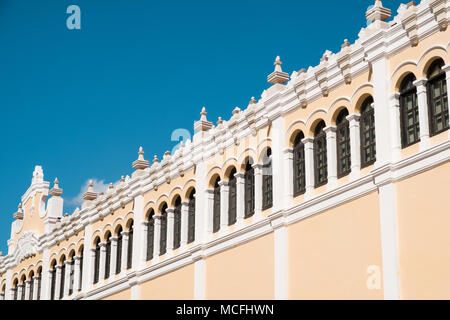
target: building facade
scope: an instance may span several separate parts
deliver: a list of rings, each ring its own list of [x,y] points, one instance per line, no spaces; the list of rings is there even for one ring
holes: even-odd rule
[[[205,108],[194,125],[195,135],[173,153],[166,152],[160,162],[156,155],[150,165],[141,148],[132,173],[102,194],[95,194],[92,183],[84,196],[84,204],[69,215],[63,213],[62,190],[57,179],[52,187],[45,181],[42,167],[36,166],[30,186],[22,197],[12,225],[7,255],[0,256],[0,300],[85,299],[450,299],[450,293],[450,214],[449,192],[450,188],[450,140],[447,84],[450,78],[449,32],[450,0],[424,0],[400,5],[394,18],[387,22],[392,13],[377,0],[365,15],[370,24],[361,30],[355,43],[344,42],[339,53],[325,52],[319,65],[288,74],[282,71],[280,58],[275,59],[275,71],[267,77],[271,85],[258,100],[252,98],[245,111],[235,107],[229,120],[208,121]]]

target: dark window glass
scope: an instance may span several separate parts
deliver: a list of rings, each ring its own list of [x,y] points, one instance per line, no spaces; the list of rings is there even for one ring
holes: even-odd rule
[[[194,242],[195,240],[195,191],[194,189],[191,193],[189,200],[188,215],[188,243]]]
[[[162,255],[166,253],[167,247],[167,214],[166,209],[167,211],[167,206],[168,205],[164,204],[161,214],[161,228],[160,251],[160,255]]]
[[[40,300],[41,294],[41,281],[42,277],[41,272],[39,272],[37,282],[37,300]]]
[[[345,118],[349,115],[347,109],[343,109],[339,114],[336,121],[337,127],[336,142],[337,140],[337,158],[338,174],[338,178],[342,177],[350,173],[351,169],[351,163],[350,140],[350,136],[349,121]]]
[[[299,133],[296,137],[294,141],[293,156],[293,169],[294,197],[304,193],[306,189],[305,159],[305,149],[304,145],[301,141],[304,137],[303,133]]]
[[[133,221],[130,226],[129,233],[128,241],[127,264],[127,269],[128,269],[132,268],[132,264],[133,248],[133,235],[134,231]]]
[[[325,122],[322,120],[316,127],[315,131],[314,144],[314,155],[315,177],[315,187],[321,186],[327,183],[328,179],[327,178],[328,173],[327,170],[327,153],[326,134],[323,130],[325,126]]]
[[[237,219],[236,210],[237,205],[236,190],[236,180],[235,173],[236,175],[236,170],[237,169],[233,168],[230,174],[229,183],[229,199],[228,208],[229,212],[228,219],[228,225],[232,225],[236,223],[236,217]]]
[[[248,218],[254,215],[255,203],[255,191],[254,184],[255,186],[254,175],[254,169],[251,164],[251,161],[248,161],[246,165],[246,170],[244,175],[245,187],[245,218]]]
[[[273,203],[273,191],[272,168],[272,163],[271,156],[272,154],[271,149],[268,149],[266,155],[264,156],[263,163],[263,170],[262,174],[263,174],[262,178],[263,182],[263,210],[265,210],[272,207]]]
[[[33,300],[34,283],[34,281],[33,276],[31,276],[30,279],[29,293],[28,300]]]
[[[56,281],[56,266],[55,263],[52,267],[51,274],[51,295],[50,299],[52,300],[55,300]]]
[[[447,90],[446,75],[442,68],[444,64],[443,60],[439,59],[432,64],[428,73],[428,81],[427,86],[429,106],[429,112],[430,134],[432,136],[449,129],[449,116],[448,101]]]
[[[153,220],[154,215],[154,211],[152,209],[149,215],[147,227],[147,255],[146,260],[149,261],[153,258],[154,246],[154,218]]]
[[[220,179],[218,177],[215,182],[214,188],[213,209],[213,231],[214,233],[219,231],[220,227],[220,188],[219,183]]]
[[[176,249],[180,247],[181,239],[181,199],[182,198],[178,197],[175,203],[174,214],[174,233],[173,244],[173,248]]]
[[[14,287],[14,293],[13,300],[17,300],[18,290],[18,282],[15,282]],[[53,301],[53,298],[52,299]]]
[[[110,275],[110,271],[111,253],[111,237],[109,236],[107,241],[106,244],[106,248],[105,267],[105,279],[108,279]]]
[[[69,295],[71,295],[73,294],[74,276],[74,271],[75,262],[73,257],[72,256],[70,263],[70,275],[69,279],[70,283],[69,288]]]
[[[83,271],[83,252],[84,248],[81,248],[80,251],[81,251],[80,256],[80,278],[77,290],[80,291],[81,291],[82,287]]]
[[[416,79],[414,75],[410,73],[403,81],[400,90],[400,111],[402,146],[404,148],[420,141],[419,113],[417,99],[417,92],[416,87],[412,84]]]
[[[94,284],[98,283],[99,279],[99,275],[100,257],[100,248],[99,244],[100,240],[97,240],[97,241],[95,249],[95,255],[94,274]]]
[[[118,233],[117,250],[116,269],[116,274],[119,274],[121,271],[122,251],[122,245],[123,241],[122,228],[119,228]]]
[[[367,167],[372,164],[376,161],[376,148],[375,129],[375,125],[374,110],[372,106],[373,101],[373,97],[368,97],[363,103],[361,108],[360,127],[361,158],[361,168]]]

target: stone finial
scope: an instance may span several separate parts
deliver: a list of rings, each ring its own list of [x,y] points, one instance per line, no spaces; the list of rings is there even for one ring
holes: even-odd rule
[[[349,43],[348,39],[344,39],[344,42],[341,47],[343,49],[347,47],[350,47],[350,43]]]
[[[34,170],[32,180],[32,184],[39,183],[43,182],[44,178],[43,170],[41,166],[37,165]]]
[[[61,196],[63,192],[63,189],[60,189],[59,186],[59,182],[58,178],[55,178],[54,182],[54,186],[53,187],[50,191],[50,195],[55,196]]]
[[[155,163],[157,163],[159,161],[157,155],[154,155],[154,158],[152,162]]]
[[[267,81],[272,84],[282,84],[288,81],[289,79],[289,74],[285,72],[283,72],[281,67],[282,63],[279,56],[277,56],[274,63],[275,66],[275,70],[267,77]]]
[[[256,104],[257,103],[255,97],[251,97],[251,99],[249,103],[251,105],[252,104]]]
[[[125,183],[125,176],[121,176],[120,183]]]
[[[232,112],[233,115],[239,114],[241,111],[242,110],[238,107],[235,107],[235,108]]]
[[[139,153],[138,159],[136,160],[132,163],[132,167],[136,170],[143,170],[149,167],[149,161],[145,160],[144,157],[144,152],[142,147],[140,147],[139,150],[138,155]]]
[[[218,117],[218,120],[216,124],[219,125],[223,124],[223,121],[221,117]]]
[[[19,220],[23,220],[24,216],[23,209],[22,210],[22,205],[23,204],[19,203],[17,213],[16,211],[13,215],[14,219]]]
[[[194,130],[199,131],[206,131],[210,130],[213,126],[213,124],[207,120],[206,114],[207,115],[206,109],[207,108],[203,107],[201,112],[201,116],[200,120],[194,123]]]
[[[89,183],[88,189],[83,195],[83,199],[87,201],[91,201],[97,199],[98,194],[94,192],[93,185],[93,180],[90,180]]]
[[[114,184],[112,183],[110,183],[108,187],[107,193],[108,195],[113,193],[114,191]]]
[[[383,7],[381,0],[375,0],[375,3],[373,7],[369,9],[366,13],[366,17],[367,21],[373,22],[378,21],[385,21],[391,17],[391,10]]]

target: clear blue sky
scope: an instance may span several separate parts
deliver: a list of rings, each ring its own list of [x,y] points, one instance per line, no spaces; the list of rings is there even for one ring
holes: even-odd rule
[[[65,212],[73,212],[75,199],[88,179],[93,178],[106,183],[118,181],[121,175],[132,174],[131,164],[137,157],[138,147],[142,145],[150,161],[155,153],[161,158],[163,153],[178,144],[170,138],[174,129],[185,128],[193,132],[193,122],[198,119],[202,106],[206,106],[209,120],[215,123],[218,116],[228,120],[235,106],[246,107],[251,96],[258,98],[267,87],[266,76],[273,71],[274,56],[280,55],[286,72],[317,65],[325,50],[338,51],[345,37],[354,42],[361,27],[366,26],[365,11],[374,0],[271,1],[259,0],[196,1],[104,0],[0,0],[0,151],[0,166],[2,170],[0,182],[0,250],[6,255],[12,216],[31,181],[34,165],[43,165],[45,181],[52,181],[58,176],[66,203]],[[81,8],[81,30],[67,30],[67,6],[75,4]],[[383,4],[395,13],[401,1],[384,0]]]

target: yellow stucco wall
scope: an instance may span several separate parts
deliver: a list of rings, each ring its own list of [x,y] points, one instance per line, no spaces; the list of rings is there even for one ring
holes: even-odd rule
[[[401,293],[403,299],[450,299],[450,249],[450,234],[449,230],[450,222],[450,203],[448,198],[450,187],[450,162],[400,182],[396,184],[398,199],[399,261],[401,281]]]
[[[153,300],[192,300],[194,297],[194,265],[191,264],[146,282],[140,285],[140,299]]]
[[[374,191],[373,193],[345,204],[308,218],[288,227],[289,277],[289,299],[383,299],[382,285],[379,290],[369,290],[366,285],[368,277],[367,268],[372,265],[382,267],[378,195]]]
[[[247,243],[212,256],[206,259],[206,299],[274,299],[274,237],[272,233]]]

